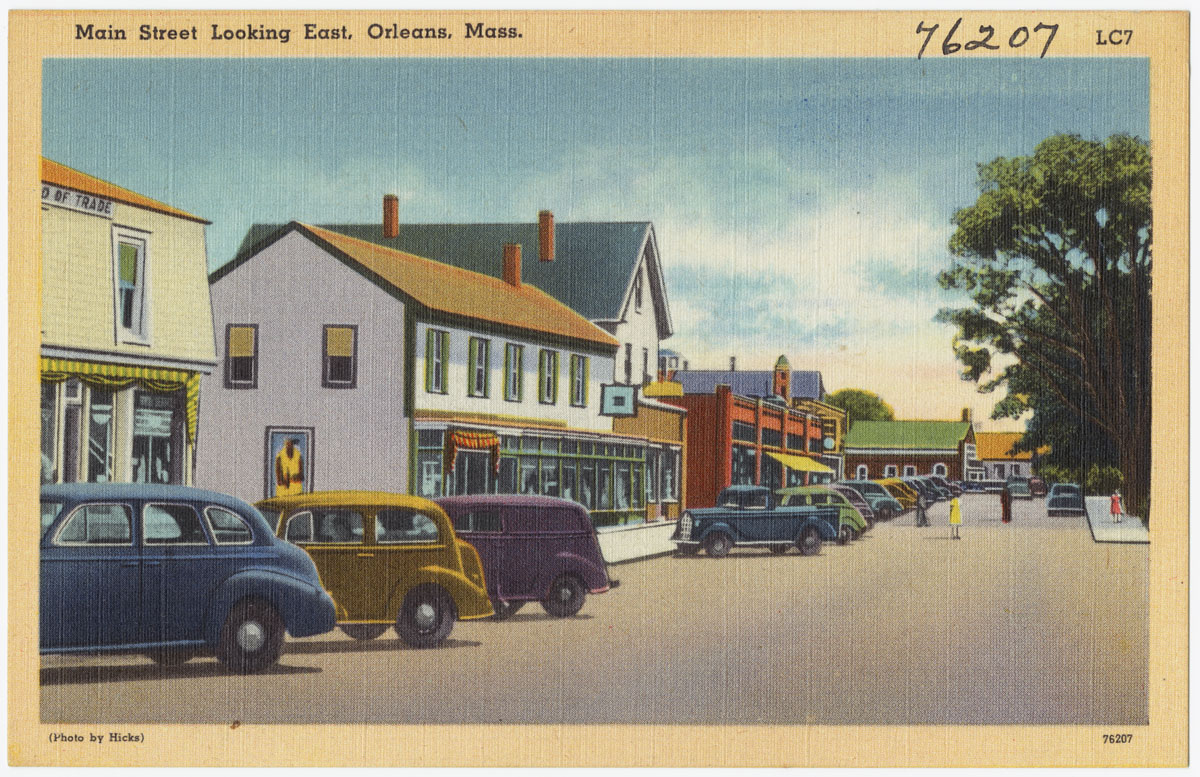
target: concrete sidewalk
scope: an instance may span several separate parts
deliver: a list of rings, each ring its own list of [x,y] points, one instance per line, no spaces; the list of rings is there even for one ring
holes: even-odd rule
[[[1088,524],[1094,541],[1099,542],[1149,544],[1148,529],[1139,517],[1125,514],[1119,523],[1112,521],[1110,496],[1090,496],[1085,498],[1085,504]]]

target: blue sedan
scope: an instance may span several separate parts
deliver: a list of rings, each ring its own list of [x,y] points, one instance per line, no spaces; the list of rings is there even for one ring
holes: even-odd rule
[[[274,664],[281,654],[285,630],[296,638],[323,633],[335,628],[335,609],[310,557],[298,547],[277,538],[255,508],[228,495],[179,486],[79,483],[43,486],[41,493],[40,649],[43,654],[112,651],[145,653],[160,663],[180,663],[200,653],[212,653],[231,670],[241,673],[260,671]]]

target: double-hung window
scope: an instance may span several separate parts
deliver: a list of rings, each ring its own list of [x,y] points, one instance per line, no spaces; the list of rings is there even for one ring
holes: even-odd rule
[[[509,343],[505,347],[505,366],[504,370],[505,378],[504,399],[508,401],[522,402],[523,386],[523,347],[517,344]]]
[[[577,407],[586,407],[588,399],[589,361],[587,357],[573,354],[570,358],[570,404]]]
[[[468,396],[486,398],[489,394],[490,354],[490,341],[484,338],[472,337],[469,340],[468,369],[468,381],[467,390]]]
[[[354,388],[356,384],[357,361],[356,357],[357,343],[357,325],[325,325],[324,330],[323,363],[323,386],[331,388]]]
[[[258,327],[254,324],[228,324],[226,334],[225,367],[225,387],[232,389],[257,389],[258,341]]]
[[[558,352],[544,349],[539,353],[539,402],[546,404],[555,404],[557,400],[558,376]]]
[[[443,394],[447,393],[447,379],[448,375],[447,362],[449,347],[449,332],[429,328],[426,332],[425,371],[425,390],[430,393],[436,393]]]
[[[124,229],[113,229],[113,240],[115,323],[119,342],[146,343],[149,338],[148,320],[147,269],[148,242],[146,234]]]

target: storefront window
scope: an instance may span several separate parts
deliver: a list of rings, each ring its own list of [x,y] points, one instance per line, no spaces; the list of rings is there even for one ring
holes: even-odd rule
[[[602,462],[597,463],[598,473],[598,489],[599,499],[596,508],[602,510],[609,510],[613,509],[612,465],[611,462]]]
[[[662,500],[678,500],[678,471],[680,455],[679,451],[667,448],[664,452],[661,468],[662,482]]]
[[[596,509],[595,491],[596,477],[596,466],[594,461],[588,460],[580,462],[579,469],[579,491],[580,497],[578,501],[589,509]]]
[[[138,390],[135,394],[134,422],[132,456],[132,481],[143,483],[178,483],[182,481],[182,462],[183,430],[180,393],[161,393]]]
[[[762,427],[762,444],[765,446],[782,447],[782,433],[778,428]]]
[[[615,497],[615,509],[624,510],[630,508],[630,463],[625,461],[615,462],[615,470],[616,476],[614,493]]]
[[[569,459],[563,459],[561,467],[561,492],[560,494],[562,498],[576,500],[576,462]]]
[[[510,456],[503,456],[500,461],[499,483],[498,490],[499,493],[510,494],[517,493],[517,458]]]
[[[646,493],[643,484],[643,465],[635,462],[631,466],[631,481],[632,507],[636,509],[644,509]]]
[[[555,497],[559,496],[558,465],[558,458],[541,458],[541,492],[543,495]]]
[[[539,438],[530,436],[525,436],[522,439],[521,451],[526,452],[537,452],[539,449]]]
[[[755,453],[753,448],[735,445],[732,447],[731,468],[731,485],[754,485],[755,467]]]
[[[781,487],[783,476],[783,469],[781,464],[773,458],[764,454],[761,461],[760,484],[769,488],[774,489]]]
[[[453,477],[453,494],[460,495],[490,493],[492,489],[492,480],[490,464],[490,454],[486,452],[469,451],[459,451],[456,456]]]
[[[442,430],[432,429],[422,429],[417,431],[418,447],[423,448],[442,448],[444,443]]]
[[[442,496],[442,452],[421,452],[418,454],[417,473],[419,488],[419,495],[429,498]]]
[[[734,440],[753,443],[757,443],[756,429],[753,424],[740,421],[732,421],[732,439]]]
[[[113,392],[107,389],[93,388],[89,391],[91,397],[88,426],[87,478],[88,482],[109,482],[113,479],[114,435],[113,406]]]
[[[646,500],[651,503],[660,501],[658,492],[660,475],[659,470],[661,458],[661,451],[654,449],[647,450],[646,465],[646,471],[645,486]]]
[[[44,382],[41,385],[41,398],[40,419],[41,451],[40,482],[44,484],[57,481],[56,452],[57,414],[57,384]]]
[[[519,493],[524,494],[538,494],[538,459],[531,457],[522,457],[520,461],[520,488]]]

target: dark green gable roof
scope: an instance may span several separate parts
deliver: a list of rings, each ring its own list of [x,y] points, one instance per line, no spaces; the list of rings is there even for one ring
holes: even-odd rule
[[[398,238],[384,238],[381,224],[322,224],[321,228],[397,250],[498,278],[502,278],[502,246],[508,242],[522,245],[522,281],[539,288],[591,321],[620,320],[627,290],[651,227],[650,222],[557,222],[555,226],[555,261],[542,263],[538,258],[538,224],[531,222],[494,224],[401,224]],[[255,224],[245,236],[231,265],[235,265],[253,253],[256,246],[283,226],[279,224]]]
[[[960,442],[971,434],[970,422],[954,421],[901,420],[897,421],[855,421],[845,436],[844,446],[848,449],[899,449],[922,450],[957,450]]]

